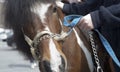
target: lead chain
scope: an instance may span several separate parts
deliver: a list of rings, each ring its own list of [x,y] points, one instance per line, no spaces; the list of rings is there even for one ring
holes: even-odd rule
[[[92,36],[93,32],[89,31],[88,33],[89,35],[90,41],[94,55],[95,61],[97,65],[97,72],[103,72],[103,70],[100,65],[100,63],[97,52],[94,39],[93,38],[93,34]]]

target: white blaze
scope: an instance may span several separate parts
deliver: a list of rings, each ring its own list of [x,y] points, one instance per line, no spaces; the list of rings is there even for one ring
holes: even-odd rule
[[[49,48],[50,46],[50,53],[51,57],[50,64],[53,71],[58,72],[59,72],[59,67],[62,63],[61,62],[61,58],[60,54],[56,48],[56,47],[52,39],[50,39]]]
[[[44,3],[38,4],[36,2],[35,7],[34,5],[31,9],[31,11],[37,14],[40,18],[43,24],[44,23],[45,23],[44,19],[46,18],[45,14],[46,14],[48,9],[50,5],[51,4],[42,4]]]
[[[51,37],[49,43],[50,57],[50,65],[52,70],[56,72],[60,72],[59,69],[59,67],[62,63],[61,55],[60,54],[56,47],[55,43],[53,41]],[[46,27],[45,30],[50,31],[48,27]]]
[[[92,59],[91,54],[87,49],[86,47],[79,36],[78,35],[75,29],[74,30],[75,34],[77,38],[77,41],[79,45],[82,49],[85,54],[85,55],[87,59],[88,65],[90,69],[91,72],[93,72],[93,70],[94,68]]]

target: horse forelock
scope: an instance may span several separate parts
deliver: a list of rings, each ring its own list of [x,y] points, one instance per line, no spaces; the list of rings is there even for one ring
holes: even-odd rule
[[[47,18],[46,15],[47,12],[50,5],[50,3],[47,4],[43,3],[38,4],[40,3],[36,3],[31,9],[32,12],[38,15],[40,20],[41,20],[42,23],[46,23],[45,19]]]
[[[5,0],[4,6],[5,10],[4,9],[5,15],[5,20],[6,24],[12,27],[17,27],[18,26],[19,27],[24,25],[25,24],[29,24],[33,23],[33,20],[31,8],[37,3],[39,4],[44,3],[45,4],[54,2],[50,0]]]

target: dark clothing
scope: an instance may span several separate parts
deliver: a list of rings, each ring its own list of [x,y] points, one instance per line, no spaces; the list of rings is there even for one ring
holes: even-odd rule
[[[65,4],[63,8],[63,12],[67,14],[74,14],[85,15],[89,13],[91,14],[92,20],[95,28],[99,29],[103,35],[104,35],[111,45],[116,54],[119,59],[120,62],[120,0],[87,0],[81,3],[75,4],[76,3],[70,4]],[[115,72],[120,72],[120,67],[118,71]]]

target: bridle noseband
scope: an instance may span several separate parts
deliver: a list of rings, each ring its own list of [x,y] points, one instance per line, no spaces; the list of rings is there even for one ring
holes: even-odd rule
[[[39,53],[40,53],[38,49],[39,49],[38,46],[40,42],[44,39],[54,38],[56,35],[48,31],[41,31],[43,32],[38,32],[36,36],[35,36],[33,40],[28,37],[28,36],[24,34],[25,39],[27,43],[28,43],[31,48],[30,47],[31,51],[31,52],[33,56],[36,60],[40,61],[41,57]]]

